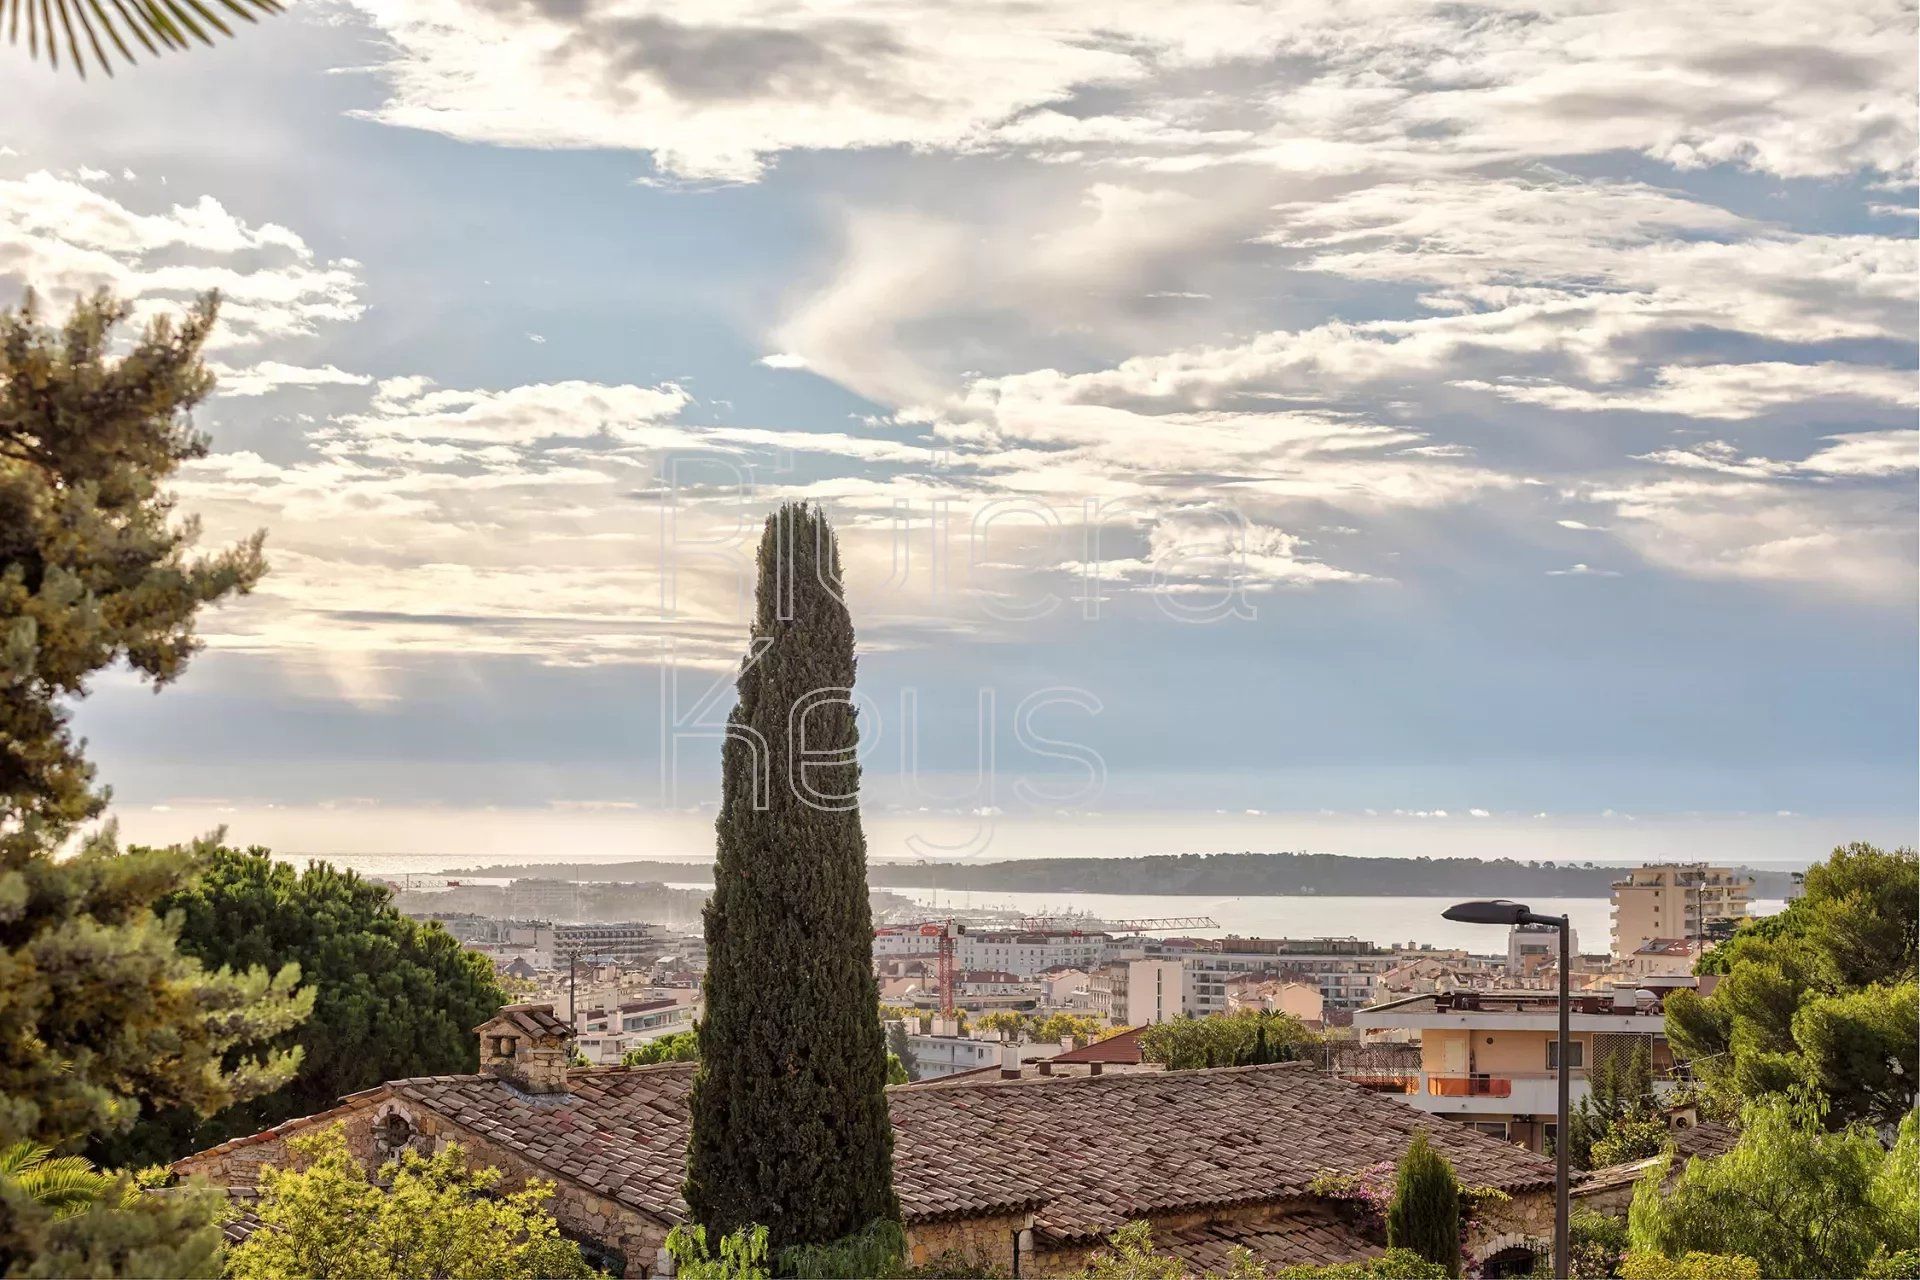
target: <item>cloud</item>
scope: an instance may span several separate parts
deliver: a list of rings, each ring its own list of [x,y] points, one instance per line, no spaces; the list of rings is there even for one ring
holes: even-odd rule
[[[758,363],[766,367],[779,370],[800,370],[808,368],[809,363],[804,356],[786,352],[776,352],[762,357]]]
[[[210,365],[218,379],[216,390],[218,395],[244,397],[260,396],[284,387],[365,386],[373,381],[369,376],[342,371],[331,364],[319,367],[304,367],[271,360],[264,360],[243,368],[232,368],[216,363]]]
[[[57,305],[104,287],[136,303],[141,316],[169,309],[211,288],[223,294],[222,321],[214,345],[232,347],[316,332],[322,325],[355,319],[361,312],[356,265],[345,261],[321,262],[295,232],[274,223],[250,224],[235,217],[210,196],[160,212],[141,212],[79,180],[37,171],[20,178],[0,178],[0,274],[33,287]]]
[[[1208,0],[1173,11],[1141,0],[1051,5],[1043,16],[1014,0],[991,0],[950,16],[862,0],[834,5],[737,0],[701,6],[622,0],[354,0],[393,48],[383,70],[391,92],[373,118],[471,140],[519,146],[621,148],[649,152],[661,170],[689,179],[754,180],[780,152],[882,148],[1015,152],[1058,161],[1096,160],[1170,173],[1229,163],[1314,172],[1352,172],[1382,163],[1455,167],[1523,157],[1637,152],[1683,169],[1726,164],[1792,177],[1910,173],[1915,141],[1908,96],[1913,13],[1892,0],[1839,10],[1762,5],[1621,5],[1602,10],[1564,0],[1513,6],[1494,14],[1413,3],[1264,5]]]
[[[1554,384],[1463,382],[1455,384],[1487,390],[1513,401],[1573,412],[1625,411],[1676,414],[1699,419],[1732,420],[1752,418],[1780,407],[1812,401],[1865,401],[1912,407],[1920,404],[1914,371],[1827,362],[1805,365],[1776,362],[1667,367],[1657,370],[1652,387],[1607,392]]]

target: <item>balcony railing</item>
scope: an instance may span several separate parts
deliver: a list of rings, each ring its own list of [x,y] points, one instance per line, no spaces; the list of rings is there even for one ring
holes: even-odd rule
[[[1429,1073],[1427,1077],[1427,1090],[1430,1095],[1442,1097],[1489,1097],[1506,1098],[1512,1094],[1513,1081],[1511,1077],[1477,1073],[1462,1075],[1448,1075]]]

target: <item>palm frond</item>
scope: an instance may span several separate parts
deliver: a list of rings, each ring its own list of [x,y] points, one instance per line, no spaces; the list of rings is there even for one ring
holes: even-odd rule
[[[116,60],[127,65],[136,61],[128,35],[149,53],[188,48],[191,38],[211,46],[215,35],[231,36],[234,32],[225,17],[236,17],[248,22],[283,10],[282,0],[0,0],[0,22],[10,43],[18,44],[24,24],[28,54],[36,59],[43,55],[56,70],[66,61],[84,78],[91,64],[112,76]]]
[[[85,1158],[77,1156],[53,1156],[49,1147],[20,1141],[0,1151],[0,1180],[11,1182],[33,1200],[55,1211],[56,1216],[65,1217],[83,1212],[116,1184],[116,1176],[98,1170]]]
[[[52,1147],[22,1140],[0,1150],[0,1177],[16,1177],[52,1155]]]

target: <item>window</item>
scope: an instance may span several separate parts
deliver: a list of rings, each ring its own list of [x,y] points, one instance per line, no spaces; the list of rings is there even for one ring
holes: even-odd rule
[[[1577,1041],[1569,1041],[1569,1064],[1571,1068],[1577,1070],[1584,1067],[1584,1043]],[[1548,1040],[1547,1045],[1547,1069],[1551,1071],[1559,1068],[1558,1040]]]

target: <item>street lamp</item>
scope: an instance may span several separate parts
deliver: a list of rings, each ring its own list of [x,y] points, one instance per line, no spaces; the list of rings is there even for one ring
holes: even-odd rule
[[[1570,1031],[1569,973],[1570,969],[1570,917],[1535,914],[1524,904],[1498,899],[1459,903],[1443,912],[1443,918],[1463,923],[1550,926],[1559,931],[1559,964],[1557,1076],[1557,1119],[1555,1140],[1556,1188],[1553,1264],[1554,1275],[1562,1280],[1569,1276],[1569,1164],[1568,1160]]]

